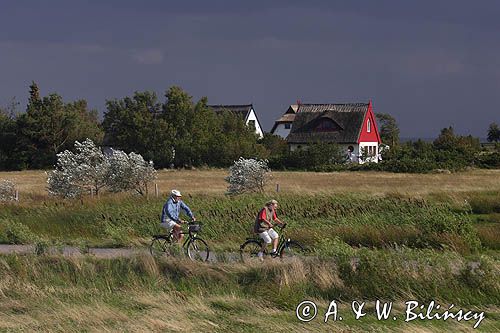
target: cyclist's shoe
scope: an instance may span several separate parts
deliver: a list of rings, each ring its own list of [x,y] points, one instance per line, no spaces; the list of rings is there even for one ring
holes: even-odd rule
[[[274,257],[278,255],[278,253],[275,249],[274,251],[272,251],[271,250],[270,255]]]
[[[257,256],[260,261],[263,261],[264,260],[263,256],[263,252],[258,252]]]

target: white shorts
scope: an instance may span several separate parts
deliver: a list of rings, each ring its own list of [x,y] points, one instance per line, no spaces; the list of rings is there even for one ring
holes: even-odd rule
[[[279,237],[276,231],[275,232],[272,228],[268,230],[258,234],[263,239],[266,244],[270,244],[272,239],[275,239]]]
[[[168,218],[165,222],[161,223],[160,224],[161,227],[164,228],[169,232],[172,230],[175,225],[177,225],[179,224],[174,221],[169,219]]]

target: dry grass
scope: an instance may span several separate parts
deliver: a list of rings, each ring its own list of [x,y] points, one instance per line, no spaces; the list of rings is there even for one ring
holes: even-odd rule
[[[287,193],[334,193],[357,192],[377,194],[396,193],[418,195],[441,192],[449,193],[469,191],[494,190],[500,190],[500,170],[474,170],[470,171],[448,174],[401,174],[381,172],[338,172],[326,173],[304,172],[273,172],[273,177],[267,187],[267,191],[272,192],[276,191],[276,184],[279,184],[280,192]],[[225,170],[217,169],[213,170],[159,170],[157,182],[161,194],[173,188],[177,188],[187,193],[221,195],[227,190],[227,183],[223,180],[229,173]],[[23,171],[21,172],[0,172],[0,179],[9,179],[17,184],[21,197],[42,198],[47,197],[45,171]]]

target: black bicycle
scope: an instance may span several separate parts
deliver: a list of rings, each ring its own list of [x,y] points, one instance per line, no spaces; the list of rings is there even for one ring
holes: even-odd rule
[[[274,258],[278,257],[283,259],[284,258],[298,256],[305,254],[305,248],[298,242],[285,237],[284,231],[286,224],[281,227],[281,236],[280,234],[277,250],[275,254],[269,254]],[[249,262],[261,260],[259,259],[258,254],[261,250],[263,241],[260,237],[256,236],[245,239],[247,240],[244,243],[240,245],[240,254],[242,262]],[[263,253],[263,255],[268,255],[267,248]]]
[[[197,236],[197,233],[201,231],[202,224],[198,222],[196,223],[188,223],[188,232],[181,232],[181,234],[188,235],[185,240],[182,246],[186,254],[191,260],[198,261],[207,261],[209,257],[209,248],[206,242],[201,238]],[[178,245],[174,238],[172,229],[169,234],[164,234],[154,235],[149,248],[152,256],[162,256],[164,255],[175,256],[180,254],[180,250]]]

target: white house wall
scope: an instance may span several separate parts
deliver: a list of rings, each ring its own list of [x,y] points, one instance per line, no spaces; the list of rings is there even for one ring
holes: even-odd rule
[[[361,142],[357,151],[358,151],[358,155],[361,155],[364,147],[375,146],[375,153],[373,157],[370,157],[368,161],[378,163],[378,157],[379,153],[378,142]],[[365,163],[362,161],[360,161],[360,164]]]
[[[358,163],[362,164],[364,161],[359,160],[363,147],[375,146],[375,155],[369,159],[372,162],[378,163],[378,159],[377,157],[379,153],[378,142],[363,142],[359,144],[339,144],[342,153],[349,158],[351,162]],[[306,144],[289,144],[290,151],[294,151],[298,149],[307,149],[308,145]],[[347,153],[350,146],[352,146],[353,150],[352,154]]]
[[[285,124],[278,124],[275,129],[274,133],[272,134],[282,137],[284,140],[287,137],[291,130],[291,125],[290,123],[290,128],[288,129],[285,128]]]
[[[250,112],[246,121],[246,125],[248,125],[249,121],[253,120],[255,124],[256,133],[258,134],[260,138],[263,138],[263,132],[257,119],[255,112],[254,113],[253,107],[250,111]]]

